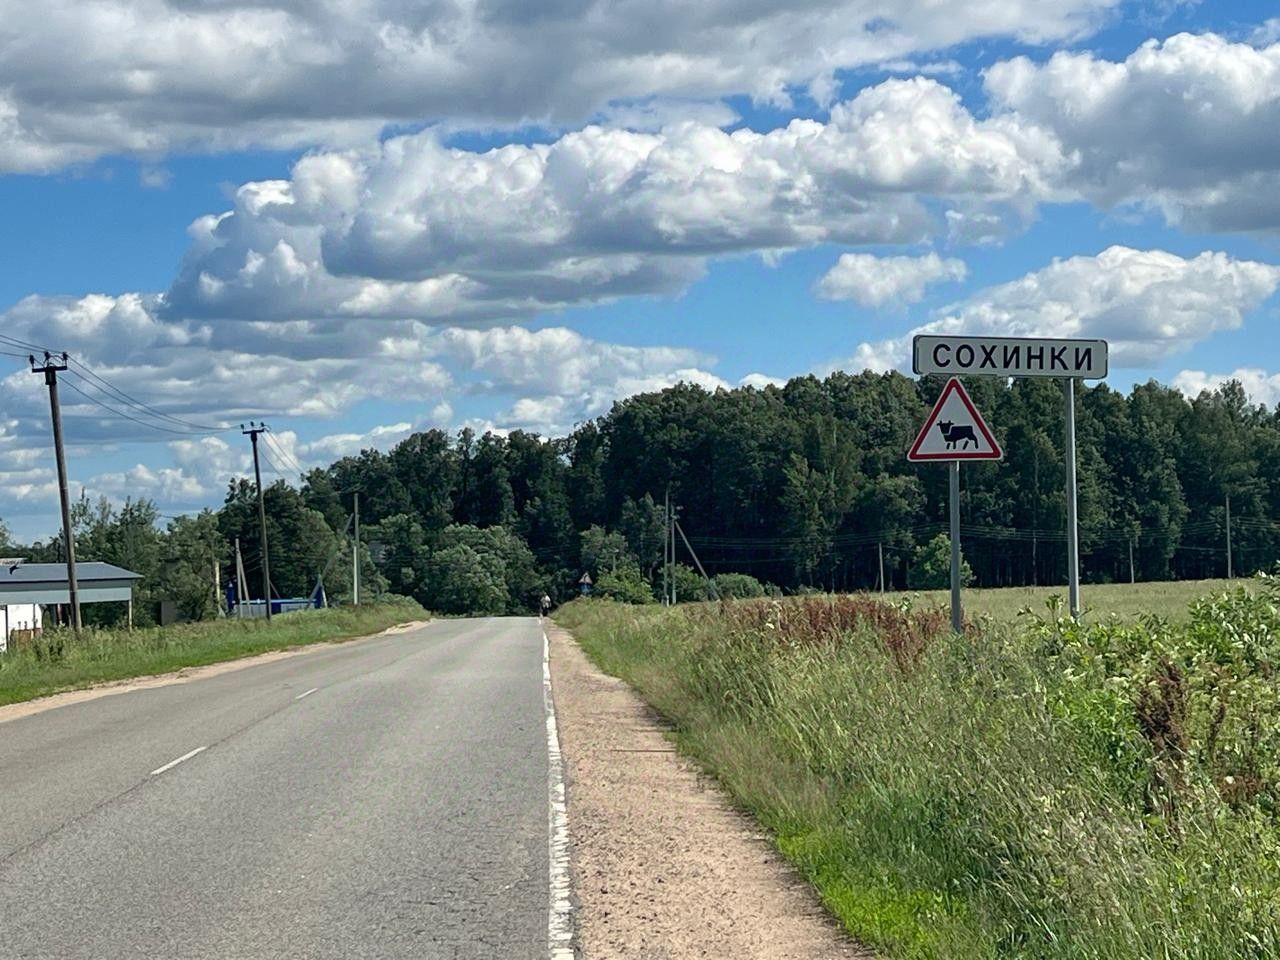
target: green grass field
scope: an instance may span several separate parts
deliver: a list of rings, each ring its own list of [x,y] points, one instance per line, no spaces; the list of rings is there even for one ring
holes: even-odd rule
[[[375,633],[400,623],[427,617],[426,612],[413,600],[398,598],[393,601],[360,606],[292,613],[265,620],[224,620],[136,630],[86,630],[78,642],[68,631],[50,632],[36,645],[0,654],[0,705],[23,701],[66,690],[83,688],[98,683],[170,672],[298,646],[348,639]]]
[[[890,960],[1257,960],[1280,956],[1280,669],[1280,581],[1242,583],[1156,584],[1087,588],[1088,622],[1016,616],[1023,606],[1040,607],[1053,590],[967,591],[976,619],[964,636],[951,634],[944,595],[918,599],[909,610],[869,595],[813,596],[658,607],[579,599],[555,614],[602,669],[626,680],[674,725],[673,739],[756,818],[849,932]],[[1166,624],[1144,621],[1142,613],[1158,613]]]
[[[1081,585],[1081,597],[1086,620],[1097,621],[1112,617],[1131,620],[1146,614],[1152,614],[1177,622],[1185,621],[1190,603],[1199,597],[1234,586],[1249,585],[1249,580],[1208,580],[1195,581]],[[1014,620],[1021,610],[1029,607],[1037,614],[1047,613],[1046,604],[1054,597],[1060,598],[1064,612],[1066,608],[1067,587],[1023,587],[992,589],[964,589],[962,599],[967,617],[989,616],[1002,621]],[[910,597],[919,605],[949,607],[950,599],[949,590],[885,593],[884,598],[893,603]]]

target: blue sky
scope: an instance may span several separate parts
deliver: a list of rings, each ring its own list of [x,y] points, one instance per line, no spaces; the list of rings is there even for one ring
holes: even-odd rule
[[[428,426],[566,431],[628,394],[682,380],[729,387],[833,369],[905,367],[909,334],[918,329],[1103,336],[1113,341],[1113,386],[1156,377],[1191,392],[1238,376],[1260,403],[1280,401],[1280,356],[1268,336],[1280,307],[1280,25],[1263,2],[1013,0],[977,14],[961,0],[825,0],[774,15],[739,0],[634,7],[563,0],[532,19],[505,5],[439,5],[419,14],[391,1],[317,10],[294,0],[191,10],[130,0],[57,1],[39,18],[16,0],[0,1],[25,43],[0,65],[0,337],[71,352],[77,359],[68,408],[73,480],[92,495],[153,497],[168,514],[216,503],[248,451],[235,425],[252,417],[272,424],[276,465],[287,475]],[[0,517],[23,539],[49,535],[58,524],[43,389],[17,358],[0,355]],[[87,368],[126,392],[130,401],[79,374]]]

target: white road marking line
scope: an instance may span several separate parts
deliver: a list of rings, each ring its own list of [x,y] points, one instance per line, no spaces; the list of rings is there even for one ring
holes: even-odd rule
[[[320,688],[312,688],[295,697],[295,701],[303,699],[308,696],[316,692]]]
[[[206,750],[208,746],[201,746],[150,772],[150,776],[157,776],[196,756]]]
[[[549,640],[544,629],[543,676],[549,770],[549,852],[550,867],[549,948],[550,960],[574,960],[573,940],[574,924],[569,863],[569,842],[565,785],[552,690],[549,656]]]

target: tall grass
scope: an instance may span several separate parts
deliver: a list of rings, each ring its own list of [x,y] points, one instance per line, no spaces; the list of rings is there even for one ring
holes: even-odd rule
[[[370,605],[284,614],[270,620],[226,620],[135,630],[85,630],[78,641],[67,631],[50,631],[37,641],[0,655],[0,705],[106,681],[118,680],[220,662],[263,652],[366,635],[403,622],[424,617],[427,613],[413,600],[400,598]]]
[[[854,936],[896,958],[1204,958],[1259,958],[1280,956],[1280,836],[1276,831],[1278,681],[1269,659],[1280,636],[1279,588],[1258,595],[1240,589],[1197,606],[1185,627],[1155,621],[1082,628],[1051,615],[1012,626],[989,621],[959,637],[950,634],[944,613],[857,597],[756,601],[690,608],[640,610],[594,601],[576,601],[558,616],[603,668],[626,678],[676,724],[678,740],[775,834],[779,847],[816,886],[826,903]]]

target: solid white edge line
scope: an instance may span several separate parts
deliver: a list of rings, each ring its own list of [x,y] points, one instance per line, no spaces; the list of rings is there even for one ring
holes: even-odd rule
[[[295,697],[294,700],[297,701],[303,699],[312,694],[318,691],[319,688],[312,688]]]
[[[573,939],[574,926],[571,893],[566,795],[562,757],[560,748],[552,689],[549,654],[549,638],[543,629],[543,683],[549,769],[549,883],[550,896],[548,938],[550,960],[574,960]]]
[[[207,746],[202,746],[192,750],[189,752],[150,772],[150,776],[157,776],[196,756],[207,749]]]

